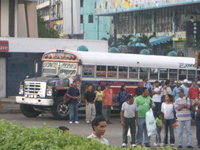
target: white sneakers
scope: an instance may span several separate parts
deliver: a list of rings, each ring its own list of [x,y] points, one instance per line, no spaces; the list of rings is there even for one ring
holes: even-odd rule
[[[132,144],[131,147],[136,147],[136,144]]]
[[[77,121],[73,122],[76,124],[79,124],[79,122]],[[71,122],[70,120],[69,124],[73,124],[72,120]]]
[[[157,143],[154,142],[154,146],[158,146]]]
[[[127,144],[125,143],[123,143],[121,147],[127,147]]]

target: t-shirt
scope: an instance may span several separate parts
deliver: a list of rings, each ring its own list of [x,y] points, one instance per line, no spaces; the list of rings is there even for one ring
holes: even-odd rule
[[[109,143],[107,139],[105,139],[102,135],[101,138],[99,138],[95,135],[92,133],[92,134],[87,137],[87,138],[96,140],[96,141],[100,142],[100,143],[105,145],[109,145]]]
[[[124,102],[122,105],[121,111],[125,112],[124,113],[124,117],[127,118],[134,118],[135,117],[135,113],[139,110],[137,110],[137,105],[135,103],[129,104],[128,102]]]
[[[87,100],[90,104],[91,103],[94,101],[95,97],[96,97],[94,92],[93,91],[89,92],[91,91],[87,91],[85,94],[85,98],[83,99]]]
[[[163,89],[163,95],[172,94],[172,91],[170,87],[167,87]]]
[[[187,98],[188,96],[188,87],[183,84],[182,84],[180,88],[182,88],[184,90],[184,94]]]
[[[173,91],[173,90],[176,86],[176,84],[172,84],[174,85],[170,85],[171,90]]]
[[[198,96],[199,91],[197,87],[193,88],[194,87],[190,87],[188,91],[188,97],[190,97],[192,99],[196,99]]]
[[[154,94],[152,98],[153,101],[156,102],[161,102],[161,94]],[[154,90],[154,92],[158,92],[162,89],[159,87],[155,87]]]
[[[164,114],[164,119],[174,119],[174,112],[175,108],[174,104],[171,103],[171,104],[162,103],[161,108],[161,112],[165,113]]]
[[[145,118],[146,114],[146,113],[150,108],[150,103],[151,97],[150,96],[144,97],[142,95],[137,97],[136,96],[134,103],[138,104],[137,105],[138,111],[138,118]],[[154,103],[152,100],[152,105],[154,105]]]
[[[79,89],[78,88],[74,88],[73,86],[69,88],[67,92],[67,94],[69,94],[71,96],[76,97],[80,95]],[[76,99],[70,98],[70,103],[76,104],[77,102],[78,104],[78,100]]]
[[[135,95],[139,96],[142,95],[142,88],[141,87],[137,87],[135,91]]]
[[[183,109],[180,111],[177,110],[176,112],[177,118],[177,120],[182,121],[192,120],[191,119],[191,113],[189,109],[183,108],[185,109]],[[175,102],[175,108],[177,109],[179,107],[184,105],[185,104],[189,105],[190,107],[190,100],[188,97],[186,100],[186,97],[181,98],[179,97]]]
[[[112,89],[108,90],[109,89],[105,89],[103,92],[103,105],[106,106],[111,106],[112,105],[113,91]]]
[[[172,94],[175,98],[175,102],[176,100],[177,99],[179,98],[178,92],[179,88],[175,87],[173,90]]]
[[[156,124],[160,126],[162,126],[163,125],[162,120],[163,119],[156,118]]]

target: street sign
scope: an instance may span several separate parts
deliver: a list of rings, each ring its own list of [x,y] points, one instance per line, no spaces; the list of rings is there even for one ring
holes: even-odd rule
[[[8,52],[9,50],[9,48],[8,41],[0,41],[0,52]]]

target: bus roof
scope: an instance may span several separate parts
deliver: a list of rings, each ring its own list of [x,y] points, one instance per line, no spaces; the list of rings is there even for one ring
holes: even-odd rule
[[[127,66],[142,67],[161,68],[174,68],[179,69],[177,68],[190,69],[195,69],[194,64],[195,64],[195,60],[194,58],[186,57],[176,57],[168,56],[148,55],[134,54],[114,53],[110,53],[90,52],[86,52],[74,51],[70,51],[74,54],[75,54],[79,57],[79,61],[81,60],[83,65],[97,65],[116,66]]]

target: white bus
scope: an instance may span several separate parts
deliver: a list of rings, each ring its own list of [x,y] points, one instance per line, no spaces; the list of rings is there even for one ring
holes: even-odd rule
[[[21,110],[24,115],[28,117],[36,117],[40,113],[37,111],[42,111],[45,109],[50,109],[54,117],[58,119],[66,119],[69,113],[68,108],[63,102],[62,98],[67,89],[71,84],[73,80],[78,80],[83,100],[85,89],[87,84],[92,83],[96,87],[99,83],[103,88],[106,83],[112,84],[111,87],[116,95],[122,83],[126,85],[127,89],[130,93],[134,94],[135,89],[138,85],[138,83],[144,76],[148,77],[150,82],[152,83],[156,80],[160,81],[168,79],[173,79],[177,81],[181,81],[185,79],[191,80],[196,77],[200,78],[200,70],[197,70],[194,66],[195,60],[194,58],[148,55],[130,54],[112,53],[87,52],[64,50],[54,50],[45,53],[42,57],[43,64],[42,71],[42,77],[40,78],[25,79],[23,83],[20,86],[20,96],[17,96],[16,100],[20,105]],[[115,101],[116,96],[113,98]],[[60,82],[62,79],[62,85]]]

